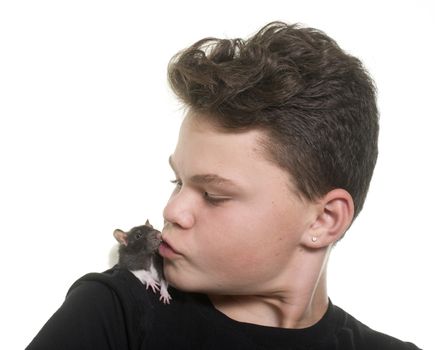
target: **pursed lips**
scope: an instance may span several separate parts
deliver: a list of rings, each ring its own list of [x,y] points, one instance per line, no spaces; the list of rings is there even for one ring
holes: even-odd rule
[[[173,244],[165,237],[163,235],[162,243],[160,244],[159,251],[160,255],[161,255],[164,257],[170,257],[170,255],[182,255],[178,250],[174,248]]]

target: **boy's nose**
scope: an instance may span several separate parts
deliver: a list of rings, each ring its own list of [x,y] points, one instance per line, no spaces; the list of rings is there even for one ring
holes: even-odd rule
[[[165,222],[169,222],[170,224],[178,226],[184,229],[190,229],[194,224],[194,218],[193,211],[189,203],[188,199],[182,199],[179,193],[170,198],[165,208],[164,207],[163,215]]]

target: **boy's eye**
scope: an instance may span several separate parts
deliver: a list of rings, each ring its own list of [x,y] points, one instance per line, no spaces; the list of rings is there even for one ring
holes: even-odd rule
[[[218,195],[211,194],[207,192],[204,192],[204,196],[205,200],[211,204],[212,204],[216,205],[224,202],[230,200],[230,197]]]
[[[182,185],[182,184],[181,180],[177,179],[173,180],[170,181],[170,182],[175,185],[177,186],[175,187],[181,187]]]
[[[231,199],[230,197],[216,194],[210,194],[209,192],[205,191],[203,193],[204,200],[210,204],[215,205],[217,205],[223,202],[227,201]],[[169,181],[176,186],[176,189],[180,189],[183,185],[182,181],[178,179],[174,179],[174,180]]]

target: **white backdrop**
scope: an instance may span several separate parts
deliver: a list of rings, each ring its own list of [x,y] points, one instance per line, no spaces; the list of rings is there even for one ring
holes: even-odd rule
[[[167,161],[174,147],[182,112],[166,84],[166,65],[172,55],[204,36],[247,37],[272,20],[301,23],[324,30],[349,52],[361,58],[377,82],[381,117],[380,156],[365,208],[343,241],[334,249],[329,268],[329,293],[333,301],[372,327],[428,349],[435,347],[432,333],[435,295],[433,284],[434,200],[434,63],[433,47],[435,27],[428,1],[391,2],[389,6],[369,1],[217,1],[148,2],[142,1],[0,1],[0,227],[2,234],[0,308],[0,349],[22,349],[60,305],[71,283],[85,273],[109,268],[109,254],[115,242],[111,234],[115,228],[127,229],[148,219],[159,229],[162,225],[162,210],[172,189],[172,176]]]

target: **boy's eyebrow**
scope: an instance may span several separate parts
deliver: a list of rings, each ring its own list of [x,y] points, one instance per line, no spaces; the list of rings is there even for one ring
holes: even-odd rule
[[[220,176],[216,174],[198,174],[198,175],[191,176],[190,181],[196,184],[201,185],[206,184],[227,185],[236,187],[237,185],[235,182],[229,179]],[[176,174],[176,170],[171,155],[169,158],[169,163],[171,167],[174,171]]]

